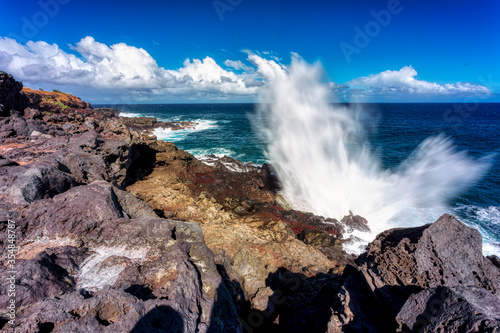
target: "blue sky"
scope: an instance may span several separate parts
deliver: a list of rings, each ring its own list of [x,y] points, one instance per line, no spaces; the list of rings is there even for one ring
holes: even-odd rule
[[[294,1],[226,0],[144,1],[139,5],[137,1],[45,0],[37,1],[20,0],[0,2],[0,69],[12,73],[17,79],[34,88],[66,90],[94,103],[127,102],[252,102],[270,79],[270,70],[286,70],[293,52],[308,62],[320,61],[325,69],[325,81],[342,100],[359,100],[368,102],[459,101],[467,100],[500,101],[500,2],[491,0],[477,2],[463,1],[392,0],[388,1]]]

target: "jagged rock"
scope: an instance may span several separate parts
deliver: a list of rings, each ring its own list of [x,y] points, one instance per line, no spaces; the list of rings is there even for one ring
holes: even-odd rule
[[[45,162],[41,161],[34,164],[27,168],[22,168],[10,169],[12,172],[4,177],[5,181],[0,184],[0,188],[3,188],[6,195],[13,204],[18,205],[23,205],[38,200],[51,197],[59,193],[62,193],[76,184],[75,179],[70,175]]]
[[[73,175],[74,178],[80,183],[88,183],[98,180],[107,180],[119,186],[123,185],[126,179],[127,167],[130,163],[129,158],[129,149],[126,143],[120,140],[102,140],[96,132],[89,131],[79,136],[73,136],[69,141],[68,147],[62,149],[54,153],[51,157],[63,168]]]
[[[231,264],[241,277],[243,287],[248,294],[252,296],[256,294],[258,290],[265,287],[265,280],[270,272],[265,266],[266,266],[264,262],[247,248],[242,248],[233,256]]]
[[[120,112],[118,109],[112,108],[96,108],[95,107],[94,112],[100,115],[102,119],[106,119],[115,118],[119,116]]]
[[[127,187],[127,190],[146,202],[157,212],[161,212],[165,217],[199,222],[201,226],[208,246],[214,251],[221,249],[231,258],[232,268],[241,279],[241,287],[248,296],[251,304],[256,293],[261,289],[265,288],[268,275],[283,267],[293,272],[300,272],[308,276],[340,268],[345,259],[341,256],[330,259],[320,251],[298,240],[294,233],[305,229],[318,227],[333,234],[339,234],[334,228],[341,228],[340,224],[324,224],[326,219],[309,214],[293,211],[286,211],[274,205],[274,193],[266,188],[260,169],[244,173],[231,171],[223,166],[208,166],[201,163],[190,155],[170,144],[156,144],[147,145],[152,152],[143,148],[141,154],[155,154],[157,163],[150,174],[145,178]],[[233,296],[240,297],[241,293],[237,292]],[[147,165],[139,168],[145,170]],[[136,167],[131,165],[128,170]]]
[[[475,332],[488,333],[498,332],[500,325],[500,299],[487,290],[483,288],[472,286],[465,287],[461,286],[453,287],[441,287],[431,288],[410,296],[398,314],[396,318],[400,326],[398,332],[420,332],[424,333],[439,332],[451,332],[471,333]]]
[[[156,313],[155,317],[167,322],[173,312],[185,331],[214,332],[241,332],[234,304],[217,270],[212,252],[205,245],[203,235],[198,224],[161,219],[145,215],[154,213],[143,206],[139,212],[134,211],[136,207],[141,207],[139,200],[101,180],[88,185],[77,186],[50,199],[38,200],[29,205],[22,219],[16,221],[18,231],[24,234],[18,245],[23,249],[18,258],[35,258],[24,261],[19,260],[20,267],[31,267],[22,270],[24,278],[20,283],[26,287],[18,304],[18,329],[24,332],[38,332],[37,323],[53,323],[54,332],[65,332],[78,326],[92,328],[95,332],[140,330],[149,325],[154,327],[154,320],[140,320],[155,308],[170,307],[168,313]],[[81,249],[81,255],[65,255],[76,259],[74,264],[60,257],[76,246]],[[88,298],[99,297],[107,299],[109,294],[120,295],[113,301],[81,301],[80,294]],[[129,319],[127,315],[130,310],[123,307],[136,304],[141,310]],[[63,251],[54,249],[54,245],[63,243],[72,245]],[[7,294],[0,292],[0,305],[8,301]],[[1,233],[0,244],[6,245],[5,232]],[[44,281],[43,290],[38,290],[40,279]],[[2,266],[0,275],[7,274]],[[137,217],[129,219],[127,212]],[[48,311],[40,311],[43,306]]]
[[[299,273],[293,273],[285,269],[280,269],[270,274],[266,280],[266,288],[261,289],[254,297],[258,300],[259,307],[241,319],[244,326],[250,326],[257,332],[272,332],[277,331],[291,333],[307,332],[312,333],[322,333],[327,332],[328,323],[332,314],[332,308],[336,300],[340,284],[340,278],[336,275],[322,273],[309,277]],[[261,322],[261,327],[257,326],[259,317]],[[258,313],[257,309],[263,310]]]
[[[368,227],[368,223],[366,219],[358,215],[354,215],[351,211],[350,214],[342,218],[341,223],[341,224],[345,226],[348,233],[352,233],[354,230],[358,230],[364,232],[370,232],[370,228]]]
[[[11,160],[0,155],[0,167],[5,166],[15,166],[19,164]]]
[[[30,119],[36,119],[43,120],[43,114],[40,110],[31,108],[27,108],[24,110],[24,114],[25,118]]]
[[[23,309],[38,302],[41,302],[48,298],[52,298],[74,290],[75,286],[75,282],[73,277],[69,275],[69,272],[74,272],[83,261],[83,255],[84,251],[71,247],[52,248],[48,252],[44,251],[39,253],[32,259],[19,261],[15,267],[15,282],[16,304],[16,309]],[[8,296],[9,284],[5,283],[0,286],[0,306],[7,309],[10,299]],[[2,281],[8,281],[7,278],[13,274],[4,269],[1,275]]]
[[[231,258],[224,250],[220,249],[213,249],[214,259],[219,273],[226,287],[230,293],[234,303],[239,313],[244,313],[247,309],[249,305],[248,302],[249,302],[248,295],[242,287],[242,280],[240,275],[234,268],[231,263]]]
[[[340,262],[344,264],[354,265],[355,256],[346,253],[343,249],[343,244],[341,240],[338,236],[334,236],[329,233],[325,231],[319,230],[304,229],[297,237],[306,244],[313,246],[323,253],[326,257],[333,261]],[[338,274],[342,272],[335,269]]]
[[[381,307],[370,291],[359,271],[355,267],[348,265],[344,271],[340,289],[334,297],[335,301],[332,307],[332,315],[328,323],[328,333],[352,332],[370,332],[374,333],[383,332],[393,332],[396,328],[393,324],[393,319],[385,309]]]
[[[121,121],[129,128],[133,130],[140,131],[145,131],[149,133],[156,128],[168,128],[172,130],[179,130],[189,128],[193,128],[198,124],[191,121],[184,121],[170,122],[159,121],[154,117],[120,117]]]
[[[334,246],[342,246],[340,240],[324,231],[318,230],[304,229],[298,236],[298,238],[307,244],[317,247],[322,248]]]
[[[36,91],[29,88],[24,88],[22,91],[27,98],[27,107],[50,113],[60,113],[67,114],[75,110],[85,110],[91,108],[90,104],[82,101],[80,98],[61,92]]]
[[[500,269],[500,258],[499,260],[498,256],[494,255],[489,255],[491,256],[487,256],[487,257],[496,267]]]
[[[296,236],[291,229],[285,222],[277,220],[273,220],[260,228],[261,233],[261,237],[266,239],[266,240],[279,243],[283,243],[291,239],[295,240]]]
[[[19,138],[29,136],[31,131],[24,117],[17,111],[11,111],[10,118],[4,118],[1,125],[1,131],[12,131],[15,136],[21,137]]]
[[[263,311],[270,310],[270,298],[274,295],[274,291],[269,287],[266,287],[259,289],[252,298],[251,301],[253,308],[259,311]]]
[[[11,75],[4,72],[0,70],[0,105],[3,105],[0,108],[0,116],[4,117],[10,115],[9,111],[13,109],[22,112],[25,108],[27,104],[27,100],[25,96],[20,93],[23,87],[22,83],[15,80]]]
[[[129,118],[125,117],[121,119],[123,119],[123,123],[128,126],[139,128],[153,128],[156,123],[158,122],[156,118],[154,117],[131,117]]]
[[[500,276],[498,268],[482,255],[482,240],[478,231],[466,226],[450,215],[445,214],[433,224],[415,228],[401,229],[392,229],[379,234],[375,240],[367,246],[367,252],[360,256],[357,262],[368,284],[377,297],[396,314],[411,294],[429,288],[441,286],[475,286],[482,287],[494,293],[500,290]]]

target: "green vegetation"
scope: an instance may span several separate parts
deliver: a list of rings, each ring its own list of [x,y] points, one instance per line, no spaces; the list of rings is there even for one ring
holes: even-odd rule
[[[61,91],[54,89],[53,88],[53,92],[56,93],[63,93]]]
[[[60,102],[56,101],[55,104],[56,104],[64,110],[67,110],[69,107],[68,106],[63,104]]]

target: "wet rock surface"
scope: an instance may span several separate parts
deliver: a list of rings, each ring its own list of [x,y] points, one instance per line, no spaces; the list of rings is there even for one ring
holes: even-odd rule
[[[155,119],[120,118],[116,109],[95,109],[73,96],[59,92],[42,92],[25,89],[11,77],[0,71],[0,246],[5,254],[9,244],[8,230],[14,222],[16,239],[16,319],[13,327],[6,314],[0,314],[0,332],[13,332],[386,332],[405,331],[495,332],[498,320],[499,267],[497,257],[482,257],[480,235],[447,214],[433,224],[417,228],[390,230],[380,234],[358,259],[342,250],[343,233],[369,230],[369,222],[352,212],[340,221],[294,210],[279,193],[280,184],[271,165],[256,166],[239,162],[228,157],[199,160],[171,143],[160,141],[148,134],[158,125],[168,126]],[[9,284],[0,284],[0,309],[6,309],[9,304]],[[5,282],[10,276],[8,262],[0,264],[0,279]],[[437,296],[445,306],[437,314],[428,312]],[[177,129],[196,124],[179,124]]]

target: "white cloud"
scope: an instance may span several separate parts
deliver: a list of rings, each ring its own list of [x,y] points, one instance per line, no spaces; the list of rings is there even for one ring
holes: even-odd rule
[[[246,65],[241,61],[240,60],[236,61],[230,60],[226,60],[224,63],[226,67],[232,68],[236,70],[243,70],[249,72],[255,71],[254,70],[254,68]]]
[[[82,78],[91,74],[92,68],[74,55],[68,54],[63,51],[55,44],[48,44],[45,42],[29,42],[24,46],[9,38],[0,38],[0,67],[7,72],[14,74],[15,77],[22,80],[29,80],[33,82],[41,81],[45,82],[65,84],[75,84]]]
[[[441,84],[416,79],[417,71],[411,66],[406,66],[397,71],[389,70],[376,74],[372,74],[368,76],[357,78],[346,83],[349,87],[360,90],[366,94],[373,95],[387,95],[400,94],[419,95],[423,97],[427,96],[474,95],[489,95],[493,93],[484,86],[476,84],[458,82],[458,83],[439,85]]]
[[[180,69],[168,69],[158,66],[157,62],[146,50],[122,43],[109,46],[98,42],[93,37],[86,37],[70,48],[77,54],[70,54],[60,49],[58,45],[44,42],[28,42],[25,46],[10,38],[0,38],[0,68],[12,74],[19,80],[30,83],[44,83],[79,86],[84,87],[87,92],[90,87],[101,93],[103,89],[114,95],[125,94],[132,95],[140,100],[147,100],[148,96],[155,99],[159,96],[178,95],[202,96],[213,99],[224,99],[234,95],[243,96],[254,96],[262,85],[261,76],[256,74],[256,69],[245,65],[240,61],[226,60],[225,65],[244,72],[238,74],[222,68],[214,59],[207,57],[203,60],[187,58]],[[252,56],[252,60],[260,63],[267,68],[260,70],[266,74],[268,63],[258,56]]]
[[[286,66],[278,63],[274,60],[269,60],[261,57],[247,50],[245,51],[248,55],[248,60],[254,64],[257,68],[257,72],[262,75],[266,79],[271,80],[277,78],[284,78],[286,74]]]
[[[35,88],[42,86],[52,90],[52,85],[60,85],[73,93],[84,94],[84,98],[97,99],[110,102],[161,101],[182,99],[204,101],[214,100],[241,99],[252,100],[268,81],[279,78],[285,78],[288,68],[271,52],[253,52],[245,49],[250,66],[239,60],[225,60],[223,69],[211,56],[201,59],[186,59],[181,68],[167,69],[159,66],[156,61],[146,50],[122,43],[108,45],[98,42],[92,37],[86,37],[70,47],[74,53],[68,53],[55,44],[49,44],[43,41],[29,42],[23,45],[10,38],[0,37],[0,69],[13,74],[15,78]],[[380,73],[358,78],[341,85],[330,82],[330,89],[342,96],[353,96],[357,94],[370,97],[385,96],[411,96],[423,99],[430,96],[489,96],[493,93],[485,86],[469,83],[456,83],[440,84],[416,79],[417,73],[413,67],[408,66],[396,71],[389,70]],[[292,52],[292,58],[300,56]]]

